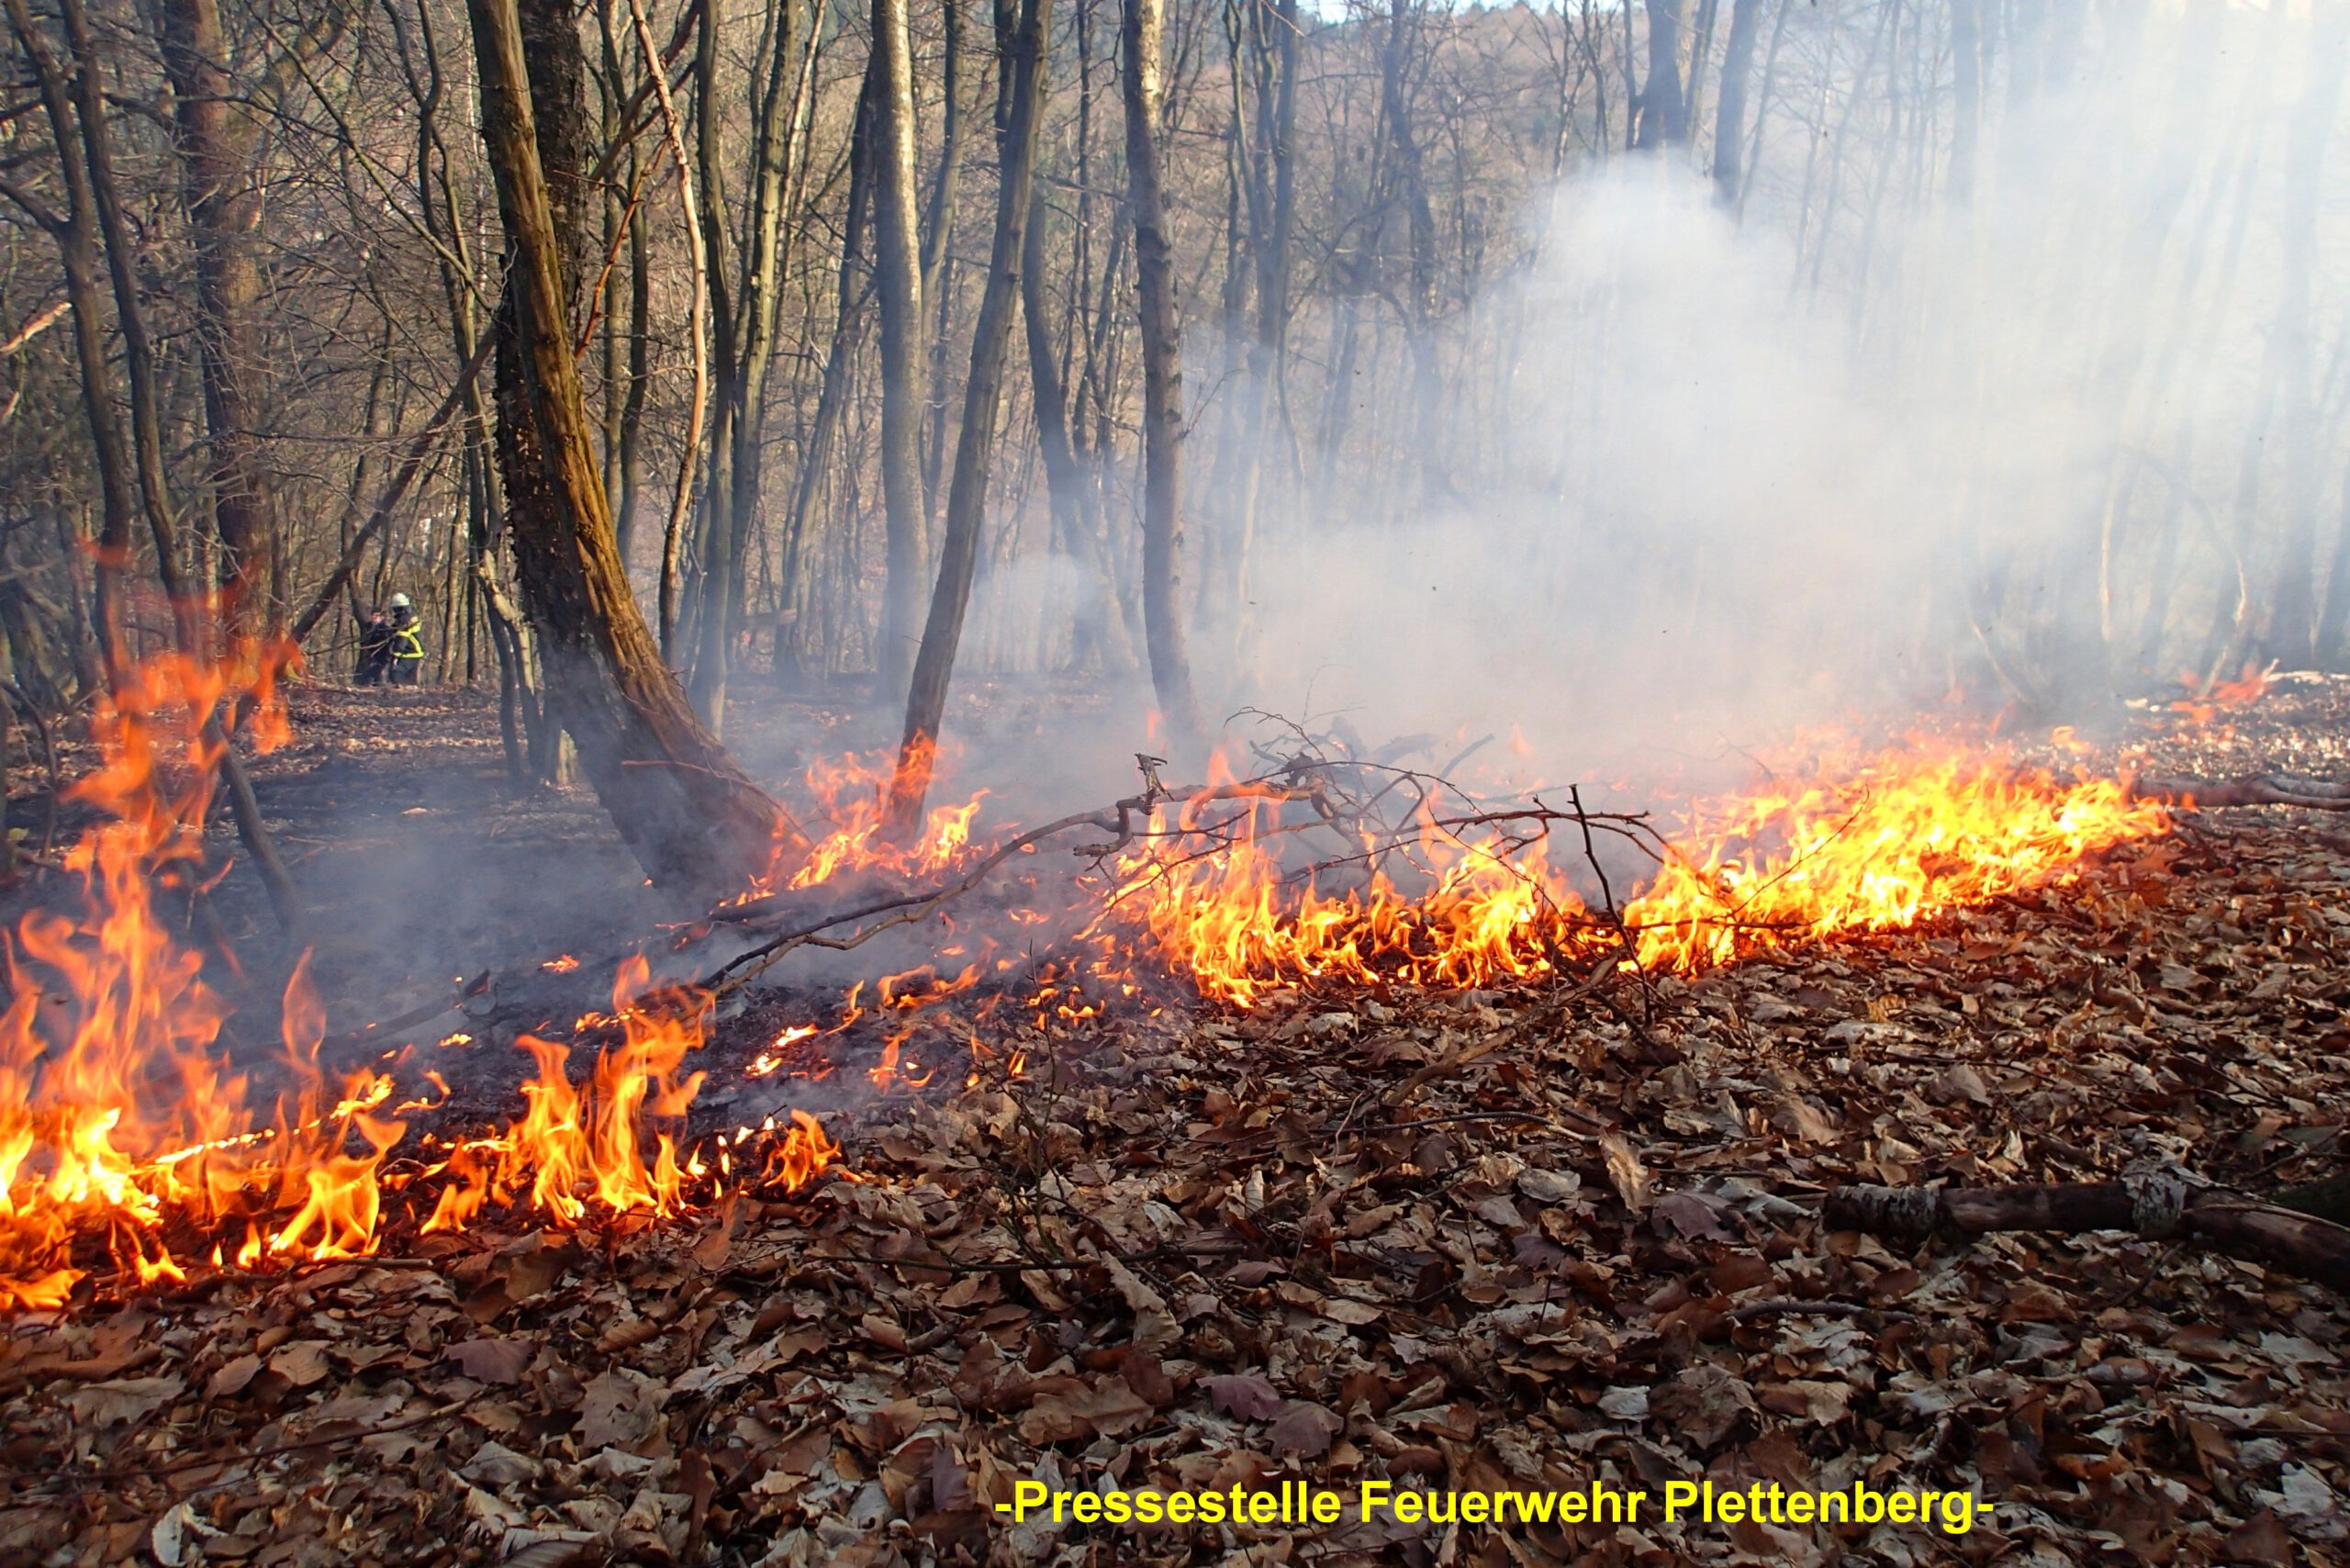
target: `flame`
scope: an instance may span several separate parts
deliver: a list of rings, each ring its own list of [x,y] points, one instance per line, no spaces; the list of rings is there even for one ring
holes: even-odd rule
[[[2247,663],[2234,680],[2213,680],[2207,688],[2202,678],[2189,670],[2178,678],[2190,695],[2169,705],[2172,711],[2185,716],[2190,725],[2204,726],[2223,712],[2240,711],[2255,704],[2274,686],[2277,665],[2273,662],[2265,667]]]
[[[1986,902],[2055,881],[2090,855],[2121,843],[2168,832],[2170,818],[2162,805],[2133,799],[2110,778],[2067,783],[2042,770],[1946,756],[1882,757],[1826,778],[1703,809],[1695,818],[1702,853],[1672,856],[1649,889],[1623,911],[1642,966],[1688,971],[1827,936],[1906,928],[1949,909]]]
[[[707,1075],[682,1071],[688,1054],[702,1046],[711,999],[691,989],[653,986],[643,958],[623,963],[614,987],[611,1020],[623,1034],[620,1044],[601,1050],[584,1086],[575,1086],[567,1070],[569,1047],[525,1035],[517,1041],[534,1059],[538,1075],[523,1086],[525,1114],[501,1133],[463,1144],[429,1174],[448,1177],[423,1231],[463,1230],[488,1206],[509,1207],[524,1202],[553,1224],[576,1226],[599,1215],[670,1216],[687,1208],[688,1185],[713,1173],[701,1153],[682,1144],[683,1122]],[[766,1126],[778,1140],[769,1150],[764,1184],[795,1192],[832,1164],[840,1153],[813,1118],[796,1110],[789,1127]],[[812,1029],[789,1031],[778,1045],[815,1033]],[[733,1169],[728,1155],[721,1172]]]
[[[980,790],[961,803],[931,808],[920,833],[901,838],[891,833],[886,816],[889,794],[897,767],[897,756],[847,753],[836,759],[820,760],[808,767],[802,783],[815,804],[814,816],[830,823],[830,828],[811,845],[778,844],[776,862],[741,897],[748,900],[780,889],[795,890],[814,887],[850,873],[869,872],[905,878],[929,877],[961,866],[973,857],[972,826],[988,791]],[[929,774],[929,759],[923,759],[921,770]],[[797,857],[787,867],[785,856]]]
[[[241,715],[256,745],[270,749],[286,737],[275,682],[295,657],[291,648],[240,644],[210,663],[166,653],[129,666],[92,715],[100,764],[68,791],[104,813],[65,857],[81,885],[81,913],[28,914],[6,953],[9,1003],[0,1021],[0,1297],[17,1305],[59,1305],[87,1270],[74,1256],[77,1238],[103,1234],[118,1271],[147,1283],[185,1278],[163,1235],[182,1219],[207,1229],[241,1220],[258,1241],[261,1216],[292,1211],[265,1245],[289,1260],[349,1255],[373,1247],[379,1207],[376,1170],[403,1127],[370,1114],[391,1086],[363,1073],[329,1096],[316,1060],[324,1018],[302,961],[285,986],[283,1015],[291,1085],[264,1114],[249,1105],[247,1077],[228,1068],[218,1045],[229,1008],[204,978],[201,956],[174,941],[162,918],[162,898],[196,895],[217,874],[206,867],[203,833],[232,724]]]
[[[613,992],[613,1015],[624,1035],[621,1045],[599,1052],[583,1095],[567,1073],[568,1047],[525,1035],[518,1042],[538,1064],[538,1078],[523,1086],[525,1115],[500,1135],[464,1145],[446,1163],[453,1179],[423,1227],[427,1230],[461,1229],[489,1203],[510,1205],[527,1181],[529,1202],[556,1224],[577,1225],[593,1207],[610,1215],[645,1211],[663,1217],[683,1208],[687,1174],[678,1159],[677,1131],[706,1075],[678,1073],[688,1052],[700,1047],[710,999],[698,992],[650,986],[646,961],[638,956],[622,964]]]
[[[778,1130],[770,1120],[764,1131],[781,1134],[771,1141],[760,1184],[791,1193],[805,1188],[840,1158],[841,1147],[826,1136],[815,1117],[796,1108],[790,1112],[791,1126]]]
[[[1337,889],[1294,867],[1296,799],[1212,788],[1154,813],[1141,848],[1120,858],[1111,920],[1141,929],[1150,947],[1211,999],[1248,1007],[1281,986],[1339,983],[1464,988],[1542,977],[1568,955],[1600,958],[1625,946],[1641,968],[1688,972],[1806,941],[1908,927],[1933,915],[2047,884],[2112,845],[2168,832],[2168,812],[2109,779],[2069,783],[1995,753],[1973,756],[1916,741],[1908,747],[1823,765],[1812,781],[1696,804],[1681,846],[1669,849],[1649,886],[1621,908],[1622,931],[1591,908],[1551,858],[1548,837],[1508,838],[1495,826],[1455,834],[1444,827],[1436,796],[1420,804],[1414,833],[1401,845],[1363,836],[1360,855],[1340,857]],[[1409,869],[1408,890],[1384,866],[1397,858]]]

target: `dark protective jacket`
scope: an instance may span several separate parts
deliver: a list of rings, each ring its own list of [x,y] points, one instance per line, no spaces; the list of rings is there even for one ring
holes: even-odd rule
[[[357,675],[362,681],[380,676],[390,664],[395,631],[387,622],[378,620],[371,620],[362,623],[359,640]]]
[[[395,610],[389,635],[390,657],[399,661],[420,660],[425,656],[420,636],[420,624],[413,610]]]

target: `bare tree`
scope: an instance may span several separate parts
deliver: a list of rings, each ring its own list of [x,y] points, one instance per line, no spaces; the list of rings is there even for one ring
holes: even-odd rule
[[[872,7],[876,260],[880,321],[882,398],[880,467],[886,521],[887,580],[878,671],[882,700],[893,701],[910,688],[923,596],[924,503],[920,446],[923,406],[923,303],[916,215],[914,115],[906,0],[874,0]]]
[[[579,747],[583,767],[624,838],[654,880],[704,896],[732,890],[765,864],[786,821],[698,722],[631,596],[613,538],[569,331],[566,275],[584,228],[585,73],[576,26],[565,0],[471,0],[485,144],[498,189],[508,249],[507,283],[498,321],[501,443],[520,585],[547,668],[549,700]],[[550,166],[573,189],[564,208],[551,201]],[[542,121],[536,104],[542,95],[553,98]]]
[[[1744,185],[1741,161],[1749,77],[1752,63],[1762,0],[1735,0],[1719,89],[1711,172],[1718,204],[1734,208]],[[1954,4],[1966,5],[1971,0],[1954,0]]]
[[[1644,0],[1648,29],[1648,77],[1639,95],[1636,148],[1648,150],[1684,145],[1688,140],[1688,112],[1682,88],[1679,65],[1681,0]]]
[[[733,638],[743,617],[745,558],[761,501],[767,371],[774,353],[781,288],[783,207],[794,105],[795,4],[788,0],[774,11],[765,44],[765,72],[754,73],[749,204],[739,274],[728,274],[729,224],[719,124],[723,113],[718,88],[716,29],[706,14],[697,62],[699,183],[711,274],[718,375],[709,476],[704,501],[699,641],[690,689],[697,709],[713,734],[721,734]]]
[[[1050,0],[1023,0],[1016,23],[999,11],[999,200],[989,271],[974,330],[959,438],[948,495],[938,577],[912,678],[907,716],[889,806],[891,822],[900,832],[920,823],[951,678],[973,586],[991,470],[1013,313],[1020,308],[1020,280],[1032,199],[1038,130],[1044,109]]]
[[[252,382],[262,361],[252,325],[262,289],[249,241],[260,219],[259,193],[251,174],[254,123],[236,106],[217,0],[165,0],[161,8],[163,58],[173,84],[186,206],[194,233],[203,393],[211,455],[211,505],[222,552],[228,614],[234,625],[274,624],[280,608],[272,595],[277,563],[277,524],[253,427],[257,391]]]
[[[1203,734],[1189,660],[1181,582],[1183,533],[1181,481],[1184,427],[1181,339],[1158,134],[1161,117],[1164,40],[1163,0],[1122,0],[1122,75],[1129,193],[1139,305],[1144,397],[1143,599],[1146,644],[1158,701],[1170,738],[1195,747]]]

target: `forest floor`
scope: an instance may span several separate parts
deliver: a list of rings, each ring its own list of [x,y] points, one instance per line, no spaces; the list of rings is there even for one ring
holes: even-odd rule
[[[924,1018],[969,1057],[827,1110],[842,1162],[788,1201],[738,1198],[676,1221],[560,1232],[497,1210],[463,1236],[395,1234],[384,1255],[273,1275],[197,1269],[188,1285],[13,1321],[0,1347],[0,1563],[1049,1563],[2284,1562],[2350,1560],[2350,1393],[2340,1296],[2254,1264],[2119,1234],[2000,1237],[1907,1249],[1818,1226],[1817,1199],[1840,1182],[2099,1181],[2152,1154],[2258,1193],[2340,1172],[2350,1077],[2350,839],[2333,819],[2254,811],[2183,816],[2177,833],[2117,849],[2065,883],[1882,936],[1606,991],[1284,991],[1250,1009],[1110,1007],[1094,1017],[949,1001]],[[467,697],[311,690],[296,698],[297,744],[256,772],[308,897],[333,1028],[384,1015],[514,951],[603,954],[676,917],[656,906],[585,793],[505,799],[492,711]],[[1622,1527],[1354,1522],[1329,1529],[1091,1526],[992,1512],[1023,1479],[1222,1491],[1294,1476],[1345,1492],[1373,1477],[1427,1491],[1662,1488],[1667,1482],[1972,1488],[1995,1506],[1968,1530],[1642,1520]],[[2312,683],[2217,722],[2150,715],[2133,738],[2165,772],[2350,774],[2350,687]],[[762,772],[832,747],[820,714],[777,706],[731,737]],[[802,999],[778,991],[718,1027],[719,1076]],[[259,932],[264,909],[230,885],[222,908],[235,932]],[[878,1040],[841,1036],[842,1062],[864,1067]]]

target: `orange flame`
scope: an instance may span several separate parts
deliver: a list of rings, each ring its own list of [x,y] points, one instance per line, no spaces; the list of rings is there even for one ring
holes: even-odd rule
[[[294,651],[245,644],[210,664],[167,653],[130,666],[92,715],[100,764],[69,791],[106,814],[66,855],[82,883],[82,913],[28,914],[6,954],[10,1002],[0,1021],[0,1299],[55,1306],[87,1271],[73,1256],[77,1237],[105,1234],[118,1270],[146,1282],[185,1277],[162,1238],[166,1224],[182,1215],[207,1227],[256,1214],[294,1211],[267,1246],[287,1259],[349,1255],[372,1248],[379,1205],[375,1170],[403,1128],[367,1114],[390,1086],[364,1074],[331,1104],[315,1062],[324,1020],[302,963],[285,989],[284,1024],[296,1083],[265,1119],[249,1112],[245,1077],[226,1073],[215,1049],[229,1008],[203,978],[201,958],[173,940],[157,908],[158,892],[193,891],[207,884],[203,830],[233,722],[241,711],[256,745],[268,749],[286,735],[275,684]],[[351,1152],[354,1134],[370,1152]]]
[[[970,830],[987,792],[981,790],[962,803],[931,808],[920,834],[903,836],[891,833],[885,814],[897,764],[895,756],[869,756],[849,752],[835,760],[820,760],[807,768],[803,785],[816,805],[813,815],[832,824],[812,845],[778,845],[777,863],[743,895],[755,898],[780,888],[794,890],[815,887],[849,873],[871,871],[896,877],[929,877],[962,865],[975,855]],[[784,856],[796,857],[787,871]]]
[[[1689,847],[1669,852],[1649,886],[1620,911],[1641,967],[1688,972],[1798,942],[1907,927],[1938,913],[2046,884],[2112,845],[2168,831],[2168,813],[2109,779],[2070,784],[1995,756],[1970,758],[1921,745],[1836,765],[1812,783],[1701,804],[1690,813]],[[1546,840],[1441,831],[1433,801],[1423,804],[1404,854],[1419,885],[1407,892],[1382,868],[1328,892],[1285,862],[1281,813],[1302,808],[1291,801],[1202,797],[1155,812],[1142,848],[1122,858],[1112,919],[1140,927],[1152,947],[1212,999],[1247,1007],[1279,987],[1318,982],[1474,988],[1550,973],[1561,955],[1601,956],[1622,948],[1613,923],[1597,917],[1550,858]],[[1366,840],[1358,867],[1381,847]]]

